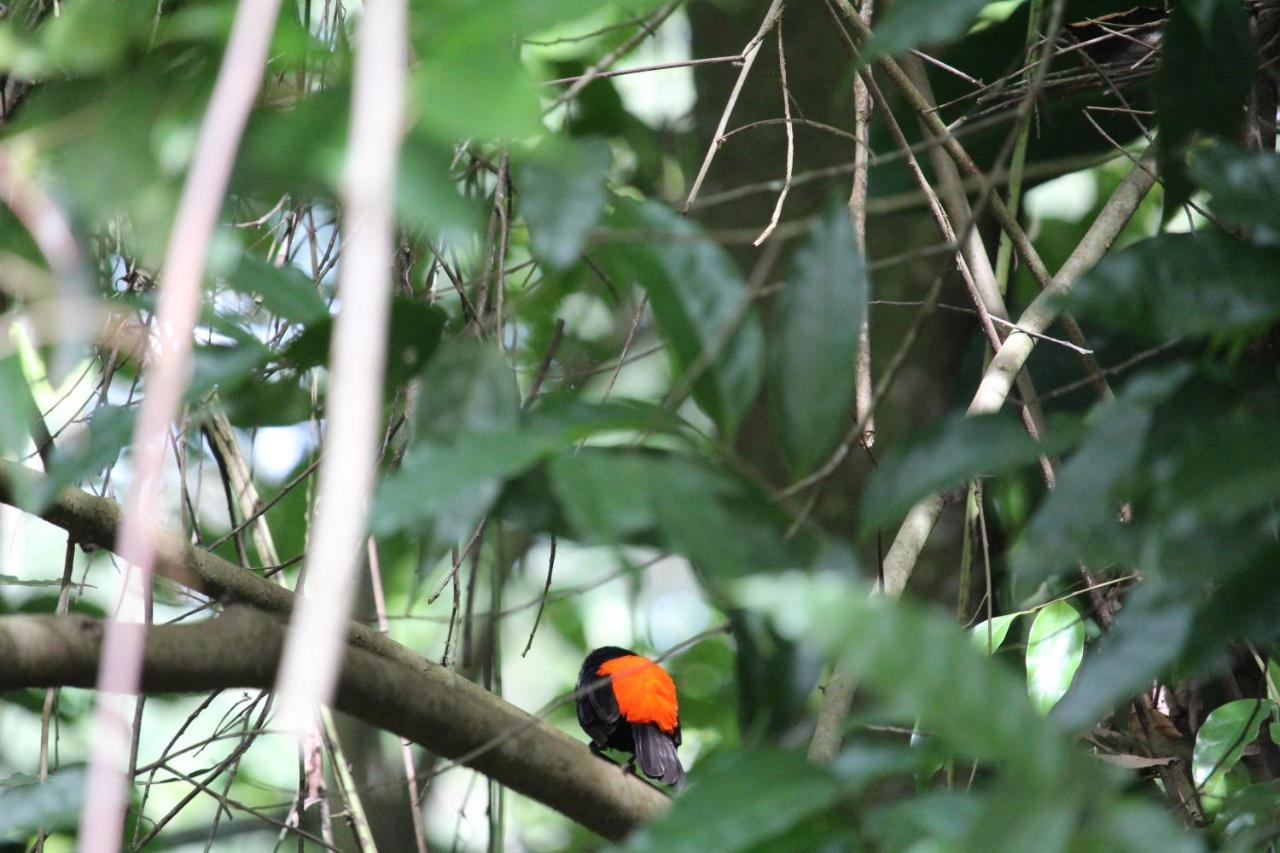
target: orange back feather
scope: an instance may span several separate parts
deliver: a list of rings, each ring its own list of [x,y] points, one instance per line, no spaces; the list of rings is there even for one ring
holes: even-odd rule
[[[597,669],[597,676],[612,676],[612,686],[622,717],[633,723],[654,723],[667,734],[673,734],[678,724],[678,708],[675,685],[669,675],[657,664],[641,656],[622,656],[605,662]]]

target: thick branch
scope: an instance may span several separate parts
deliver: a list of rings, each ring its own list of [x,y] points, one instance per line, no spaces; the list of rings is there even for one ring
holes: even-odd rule
[[[594,756],[578,741],[364,625],[349,623],[346,655],[335,706],[370,723],[406,737],[445,757],[458,758],[508,734],[512,736],[464,763],[516,791],[544,803],[608,838],[618,838],[661,812],[669,801],[657,790]],[[193,692],[232,687],[272,687],[284,636],[282,624],[269,615],[288,616],[294,607],[292,592],[168,534],[159,534],[156,572],[215,598],[254,605],[232,606],[219,618],[199,624],[154,627],[148,634],[142,686],[146,692]],[[78,617],[2,617],[0,623],[0,688],[94,685],[103,623]],[[77,542],[112,550],[122,511],[116,502],[67,487],[40,517],[68,531]],[[0,465],[0,502],[16,506],[19,479],[33,488],[43,477],[19,465]]]
[[[592,754],[583,744],[438,665],[415,671],[362,650],[348,648],[339,677],[335,708],[414,741],[440,755],[458,760],[523,794],[544,803],[607,838],[618,839],[664,810],[670,800],[656,789]],[[251,607],[232,604],[217,618],[200,623],[159,626],[147,631],[142,683],[145,693],[201,692],[225,688],[272,688],[285,635],[282,621]],[[0,690],[60,686],[90,687],[94,686],[104,623],[84,617],[0,616]]]

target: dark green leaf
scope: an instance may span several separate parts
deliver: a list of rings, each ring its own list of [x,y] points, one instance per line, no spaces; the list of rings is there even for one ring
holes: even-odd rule
[[[741,277],[725,250],[705,238],[698,226],[666,206],[653,202],[638,203],[619,197],[612,225],[632,232],[600,253],[620,285],[638,284],[647,290],[653,312],[678,364],[685,372],[695,367],[702,371],[693,389],[694,398],[730,439],[757,395],[763,369],[763,334]]]
[[[92,414],[87,430],[72,440],[57,441],[47,475],[26,506],[29,511],[38,512],[52,501],[63,488],[90,476],[96,475],[115,464],[120,453],[132,440],[136,413],[136,409],[107,405],[99,408]]]
[[[1206,848],[1198,835],[1187,831],[1178,825],[1165,808],[1155,802],[1134,797],[1127,797],[1104,805],[1091,811],[1087,819],[1078,829],[1072,850],[1105,850],[1111,853],[1147,853],[1157,849],[1163,853],[1198,853]]]
[[[611,151],[603,140],[586,140],[544,147],[518,172],[519,206],[530,228],[530,238],[534,255],[553,270],[565,269],[577,260],[604,210],[606,199],[606,182],[611,162]]]
[[[521,473],[561,443],[557,436],[536,432],[513,432],[463,433],[449,445],[422,444],[407,452],[398,471],[385,480],[378,491],[371,515],[371,527],[375,534],[386,535],[418,522],[434,518],[439,541],[455,540],[467,536],[497,495],[503,480]]]
[[[272,426],[287,426],[309,420],[317,413],[319,402],[313,402],[310,389],[296,381],[287,378],[279,381],[247,383],[226,397],[225,408],[228,419],[233,425],[246,428]]]
[[[848,665],[872,693],[891,703],[891,708],[909,719],[919,717],[919,728],[937,735],[963,755],[1005,763],[1006,768],[1025,782],[1043,783],[1055,778],[1068,760],[1068,751],[1057,729],[1033,709],[1022,681],[978,649],[951,621],[900,602],[863,598],[855,593],[849,597],[823,603],[811,629],[819,640],[842,642]],[[833,631],[834,625],[849,626]]]
[[[1280,205],[1275,204],[1280,195],[1280,157],[1273,152],[1247,151],[1230,144],[1224,143],[1196,154],[1190,171],[1196,184],[1211,195],[1210,207],[1220,216],[1230,222],[1261,226],[1266,233],[1254,235],[1260,238],[1265,236],[1270,244],[1280,240]]]
[[[1105,566],[1130,555],[1132,531],[1120,524],[1118,515],[1125,487],[1129,485],[1143,453],[1153,416],[1152,409],[1172,393],[1188,378],[1189,370],[1177,369],[1136,377],[1111,404],[1101,404],[1091,416],[1091,431],[1081,447],[1062,467],[1057,484],[1032,519],[1021,542],[1015,547],[1012,557],[1018,584],[1024,589],[1032,588],[1053,572],[1074,566],[1082,558],[1088,565]]]
[[[1189,198],[1192,189],[1185,168],[1185,149],[1198,132],[1232,138],[1238,134],[1243,114],[1243,106],[1251,88],[1255,62],[1248,17],[1243,5],[1233,0],[1180,0],[1174,3],[1163,33],[1160,65],[1156,77],[1157,122],[1160,132],[1160,169],[1165,187],[1165,219],[1171,218]]]
[[[1161,234],[1106,258],[1077,284],[1067,302],[1078,315],[1111,329],[1161,342],[1173,337],[1224,334],[1255,328],[1280,317],[1280,251],[1248,245],[1220,232],[1199,232],[1182,234]]]
[[[52,829],[75,827],[84,796],[85,774],[81,768],[68,768],[51,775],[47,781],[41,783],[34,779],[0,781],[0,837],[21,840],[42,827]]]
[[[880,54],[899,54],[917,46],[954,40],[964,34],[990,0],[948,0],[943,4],[933,0],[897,0],[875,26],[867,59]]]
[[[328,316],[328,306],[309,277],[293,266],[277,267],[249,253],[244,253],[235,268],[224,274],[223,279],[234,291],[258,297],[266,308],[281,318],[304,325]]]
[[[865,268],[857,248],[848,212],[843,206],[835,206],[813,223],[808,240],[797,252],[778,307],[775,346],[770,363],[773,394],[783,442],[798,472],[810,471],[833,449],[847,421],[854,394],[854,363],[868,289]]]
[[[396,296],[392,302],[387,345],[387,388],[394,388],[419,371],[427,363],[439,342],[447,316],[439,307]],[[325,317],[310,326],[284,349],[278,358],[285,366],[302,371],[328,363],[330,337],[333,325],[332,317]]]
[[[1163,141],[1176,145],[1186,143],[1193,132],[1201,131],[1231,138],[1239,132],[1244,101],[1251,87],[1254,54],[1247,13],[1242,5],[1231,0],[1176,0],[1166,24],[1162,46],[1162,62],[1157,80],[1160,105],[1159,125]]]
[[[821,673],[822,660],[814,650],[781,635],[767,616],[744,610],[733,610],[729,615],[737,651],[735,665],[739,697],[739,720],[744,741],[763,739],[776,742],[794,728],[807,715],[809,699]]]
[[[408,135],[400,150],[400,162],[397,177],[397,211],[403,222],[414,229],[425,228],[428,234],[454,240],[466,239],[479,219],[474,203],[463,197],[450,175],[452,147],[417,130]]]
[[[866,820],[866,832],[883,850],[907,850],[918,844],[925,845],[932,843],[957,845],[963,840],[978,817],[983,802],[971,792],[937,790],[925,792],[913,798],[900,800],[889,805],[872,809]]]
[[[933,493],[957,486],[974,477],[1005,473],[1034,461],[1040,452],[1050,452],[1067,447],[1073,431],[1065,426],[1050,430],[1054,444],[1047,450],[1029,438],[1024,426],[1012,417],[1000,415],[969,417],[956,414],[936,424],[907,446],[894,448],[872,472],[862,499],[863,536],[899,517],[919,500]]]
[[[843,794],[840,781],[828,771],[809,762],[802,755],[791,751],[765,750],[751,751],[739,750],[715,757],[696,769],[690,789],[676,800],[673,809],[653,823],[643,828],[629,840],[628,849],[699,853],[709,850],[744,851],[781,835],[806,818],[827,808]]]
[[[449,39],[434,38],[413,73],[420,130],[443,142],[452,142],[462,139],[509,140],[534,134],[542,130],[537,88],[522,62],[507,32],[492,32],[469,38],[451,31]]]
[[[415,440],[448,443],[470,432],[514,431],[520,420],[521,402],[514,375],[498,348],[475,339],[450,339],[436,357],[427,366],[422,375],[422,397],[415,424]]]
[[[785,527],[767,500],[734,478],[707,467],[683,454],[583,449],[581,453],[559,454],[550,465],[551,487],[577,536],[584,542],[605,543],[654,537],[670,548],[687,556],[697,567],[715,575],[732,576],[797,567],[812,559],[814,543],[803,539],[790,544],[784,537]]]

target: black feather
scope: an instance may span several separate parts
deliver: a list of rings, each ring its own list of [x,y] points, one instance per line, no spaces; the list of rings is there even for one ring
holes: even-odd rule
[[[685,773],[677,755],[675,737],[664,732],[651,722],[642,724],[631,724],[637,762],[645,775],[669,785],[681,786],[685,779]]]
[[[604,662],[615,658],[634,654],[628,650],[615,647],[603,647],[592,652],[585,661],[580,671],[577,686],[578,696],[576,704],[579,722],[598,748],[608,747],[630,752],[634,747],[628,726],[619,726],[620,712],[610,679],[599,676],[596,672]]]

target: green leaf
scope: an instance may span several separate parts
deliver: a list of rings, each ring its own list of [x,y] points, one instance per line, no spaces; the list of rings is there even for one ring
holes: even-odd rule
[[[1068,731],[1084,730],[1092,726],[1116,704],[1132,696],[1155,678],[1178,657],[1192,630],[1193,609],[1185,592],[1172,591],[1161,585],[1144,583],[1129,596],[1116,618],[1113,629],[1101,641],[1098,651],[1085,660],[1072,687],[1054,708],[1052,716]]]
[[[1255,63],[1255,56],[1248,15],[1243,5],[1232,0],[1180,0],[1174,3],[1163,31],[1160,66],[1155,77],[1155,97],[1160,141],[1160,171],[1165,189],[1164,219],[1171,219],[1189,199],[1192,189],[1185,164],[1185,150],[1198,133],[1234,138],[1239,132],[1244,103],[1251,89]]]
[[[534,256],[555,271],[565,269],[577,260],[592,231],[598,223],[606,203],[606,182],[611,164],[611,151],[604,140],[587,140],[543,147],[517,174],[520,208],[530,228],[530,238]]]
[[[775,742],[782,738],[807,716],[809,700],[821,674],[822,661],[815,651],[780,634],[767,615],[744,610],[733,610],[728,613],[737,652],[734,666],[738,690],[739,724],[744,741],[765,740]]]
[[[439,342],[447,317],[443,310],[436,306],[402,297],[393,297],[387,344],[387,372],[386,387],[395,388],[420,370],[432,356]],[[280,363],[295,370],[304,371],[327,363],[334,318],[326,316],[308,327],[279,354]]]
[[[1060,601],[1045,606],[1037,613],[1029,633],[1026,661],[1029,693],[1035,706],[1043,713],[1048,713],[1069,688],[1083,657],[1085,634],[1083,621],[1070,602]]]
[[[74,441],[61,441],[56,443],[54,453],[45,479],[29,498],[30,503],[23,506],[31,512],[38,512],[49,505],[63,488],[115,465],[120,453],[132,440],[137,409],[107,405],[97,409],[90,418],[88,429]]]
[[[1254,699],[1241,699],[1224,704],[1210,712],[1197,733],[1192,759],[1192,775],[1197,786],[1205,787],[1215,778],[1225,776],[1240,759],[1245,748],[1256,739],[1262,722],[1266,719],[1273,706],[1268,700]]]
[[[813,558],[816,543],[803,537],[787,542],[783,521],[765,497],[737,479],[706,466],[686,454],[588,448],[579,453],[560,453],[550,464],[551,488],[578,538],[587,543],[613,544],[622,541],[657,541],[689,558],[698,568],[714,575],[731,576],[799,567]]]
[[[1273,152],[1247,151],[1231,144],[1223,143],[1206,150],[1198,152],[1192,161],[1191,174],[1197,185],[1211,195],[1210,207],[1221,217],[1230,222],[1262,226],[1267,232],[1268,242],[1274,243],[1280,239],[1280,206],[1274,202],[1280,195],[1280,157]]]
[[[43,784],[33,779],[13,780],[0,780],[0,839],[8,838],[20,841],[41,828],[54,829],[75,827],[84,798],[85,772],[80,768],[69,768],[52,774]]]
[[[514,374],[496,346],[469,339],[450,339],[422,373],[422,396],[414,426],[416,440],[447,443],[469,432],[515,431],[520,421],[521,402]]]
[[[245,383],[225,398],[225,409],[228,420],[235,426],[245,428],[271,426],[287,426],[309,420],[317,413],[317,402],[313,402],[310,388],[297,381],[296,377],[287,377],[279,381]]]
[[[519,57],[507,32],[468,33],[450,32],[448,38],[434,37],[413,72],[414,102],[419,115],[418,131],[445,142],[474,138],[489,141],[512,140],[538,133],[542,130],[537,88]]]
[[[310,278],[292,265],[277,267],[250,253],[239,254],[239,261],[235,268],[223,274],[222,278],[234,291],[257,297],[267,309],[281,318],[304,325],[328,316],[328,306]]]
[[[735,750],[699,764],[690,787],[661,818],[638,831],[628,842],[627,849],[638,851],[657,850],[696,853],[704,851],[745,851],[783,834],[803,820],[831,806],[844,791],[839,779],[794,751],[764,750]]]
[[[899,0],[893,4],[876,25],[865,57],[868,61],[876,56],[900,54],[921,45],[951,41],[965,34],[978,15],[991,0],[948,0],[944,4],[932,0]]]
[[[0,573],[0,586],[43,587],[48,587],[57,588],[61,586],[61,580],[37,580],[25,579],[12,575],[4,574]]]
[[[693,388],[693,398],[731,440],[746,412],[756,399],[763,371],[763,333],[740,274],[723,248],[706,238],[699,227],[663,204],[618,198],[612,225],[635,233],[603,249],[601,256],[619,284],[638,284],[648,292],[655,317],[678,366],[685,372],[696,366],[705,367]]]
[[[1024,427],[1013,417],[1002,415],[971,417],[955,414],[934,425],[904,447],[895,447],[871,473],[861,503],[864,536],[902,516],[916,502],[933,493],[955,487],[975,477],[1006,473],[1034,461],[1040,452],[1052,452],[1067,447],[1074,431],[1065,426],[1048,431],[1054,442],[1051,448],[1041,447],[1028,436]]]
[[[868,289],[866,270],[860,257],[847,210],[842,206],[833,206],[812,225],[807,242],[797,251],[777,310],[775,344],[770,363],[773,395],[783,443],[799,474],[813,469],[835,446],[849,415],[854,396],[854,364]]]
[[[1168,811],[1152,800],[1135,797],[1127,797],[1105,803],[1090,813],[1088,819],[1081,824],[1073,841],[1072,850],[1104,850],[1110,853],[1146,853],[1157,850],[1163,853],[1198,853],[1206,848],[1198,833],[1189,832],[1175,822]]]
[[[942,790],[930,790],[911,798],[905,798],[889,804],[872,808],[865,821],[866,832],[881,850],[941,851],[957,849],[978,818],[982,802],[973,792]]]
[[[24,373],[20,357],[16,354],[0,359],[0,455],[13,456],[26,447],[30,438],[35,416],[39,411]]]
[[[60,15],[50,17],[32,39],[18,19],[8,20],[0,31],[0,68],[27,77],[42,77],[51,75],[92,74],[112,69],[127,58],[131,44],[141,41],[151,32],[155,10],[148,11],[139,4],[119,4],[103,0],[87,0],[68,5]]]
[[[411,229],[424,228],[428,234],[459,242],[467,240],[480,219],[475,203],[461,194],[458,185],[449,177],[453,154],[451,146],[437,139],[432,139],[420,130],[407,135],[400,149],[400,161],[397,177],[397,212],[402,222]]]
[[[1197,130],[1231,138],[1238,133],[1244,101],[1250,90],[1254,64],[1254,51],[1247,13],[1242,5],[1231,0],[1177,0],[1164,29],[1161,66],[1157,78],[1160,136],[1175,145],[1186,143]]]
[[[1004,666],[988,657],[948,619],[902,602],[863,598],[855,593],[815,604],[809,635],[816,641],[838,644],[851,670],[872,693],[891,703],[892,710],[905,719],[919,718],[919,728],[939,737],[962,755],[1004,763],[1006,770],[1031,785],[1055,781],[1069,760],[1067,747],[1057,728],[1032,708],[1025,685]]]
[[[526,470],[560,443],[558,437],[539,432],[506,431],[489,433],[463,433],[449,445],[422,444],[406,452],[399,470],[384,480],[377,493],[371,516],[371,528],[376,535],[387,535],[418,522],[434,520],[437,541],[455,540],[467,536],[498,494],[503,481]]]
[[[989,620],[984,620],[970,629],[970,636],[975,645],[980,649],[989,653],[993,653],[1001,647],[1014,621],[1022,614],[1014,613],[994,617]]]
[[[1218,231],[1158,235],[1107,257],[1074,287],[1066,303],[1081,317],[1118,332],[1161,342],[1173,337],[1215,335],[1249,330],[1273,321],[1280,313],[1280,251],[1248,245]]]
[[[1078,559],[1092,565],[1108,565],[1130,555],[1132,532],[1119,522],[1118,512],[1125,491],[1138,467],[1153,419],[1152,408],[1169,396],[1187,379],[1190,371],[1183,368],[1147,373],[1134,378],[1111,403],[1099,404],[1090,415],[1091,432],[1074,455],[1063,465],[1055,487],[1033,517],[1022,540],[1014,548],[1012,560],[1018,585],[1030,589],[1054,572],[1074,566]]]

